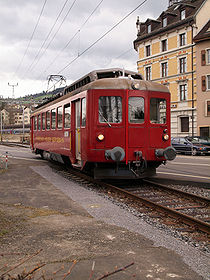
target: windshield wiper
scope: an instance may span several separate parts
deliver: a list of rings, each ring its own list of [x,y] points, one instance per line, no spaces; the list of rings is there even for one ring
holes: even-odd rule
[[[108,125],[110,128],[111,126],[111,125],[108,121],[99,110],[99,113]]]

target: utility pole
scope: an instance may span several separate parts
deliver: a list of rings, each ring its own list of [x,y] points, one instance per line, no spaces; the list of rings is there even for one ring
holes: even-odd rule
[[[15,84],[9,84],[9,83],[8,81],[8,86],[11,86],[12,88],[12,98],[14,99],[15,98],[14,91],[14,87],[19,85],[17,84],[19,83]]]

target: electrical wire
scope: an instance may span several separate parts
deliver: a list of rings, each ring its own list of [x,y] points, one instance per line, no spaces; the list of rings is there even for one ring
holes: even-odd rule
[[[68,10],[65,16],[59,26],[51,39],[48,44],[45,48],[40,57],[39,57],[31,70],[32,71],[36,66],[47,50],[53,41],[57,34],[61,28],[64,22],[72,9],[77,0],[74,0],[72,4]]]
[[[44,46],[46,42],[50,36],[55,26],[58,21],[58,20],[60,17],[66,5],[69,0],[66,0],[61,9],[56,19],[44,41],[41,46],[35,57],[33,61],[28,68],[27,71],[26,70],[24,77],[26,74],[32,67],[38,57]]]
[[[29,40],[28,44],[26,48],[22,58],[16,70],[14,75],[16,75],[19,71],[19,70],[22,65],[24,59],[28,51],[30,45],[34,36],[36,30],[40,21],[42,15],[45,7],[46,5],[47,0],[44,0],[44,2],[40,13],[37,21],[31,36]]]
[[[82,52],[76,57],[72,60],[64,67],[59,71],[58,70],[58,74],[59,74],[66,69],[74,62],[89,50],[94,46],[100,41],[114,29],[119,25],[133,13],[145,3],[149,0],[145,0],[141,3],[135,8],[124,17],[117,23],[111,28],[100,37],[93,43]]]
[[[84,22],[71,38],[61,50],[57,52],[57,55],[55,57],[43,72],[39,75],[38,79],[42,77],[47,70],[51,67],[64,51],[70,44],[73,40],[80,32],[86,24],[96,11],[100,5],[101,5],[104,0],[101,0],[94,9]]]

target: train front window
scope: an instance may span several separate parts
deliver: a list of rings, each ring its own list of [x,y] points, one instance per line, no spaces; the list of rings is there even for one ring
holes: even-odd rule
[[[99,122],[102,123],[107,123],[105,122],[112,123],[118,123],[122,122],[122,98],[118,96],[101,96],[99,99]]]
[[[166,101],[165,99],[157,98],[151,98],[150,101],[150,122],[153,123],[158,124],[162,124],[166,123]]]
[[[140,97],[130,97],[129,100],[129,122],[132,123],[144,123],[144,98]]]

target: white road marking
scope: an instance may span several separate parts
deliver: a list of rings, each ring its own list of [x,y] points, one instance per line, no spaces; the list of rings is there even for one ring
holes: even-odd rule
[[[195,178],[206,179],[210,180],[210,177],[198,176],[196,176],[189,174],[190,175],[186,174],[173,173],[163,172],[159,172],[158,170],[157,174],[173,175],[176,176],[191,177]]]
[[[203,166],[209,166],[210,168],[210,164],[204,164],[200,163],[202,164],[198,163],[186,163],[188,162],[184,163],[175,162],[171,162],[167,164],[172,164],[173,166],[173,164],[177,165],[175,164],[180,165],[188,165]]]

